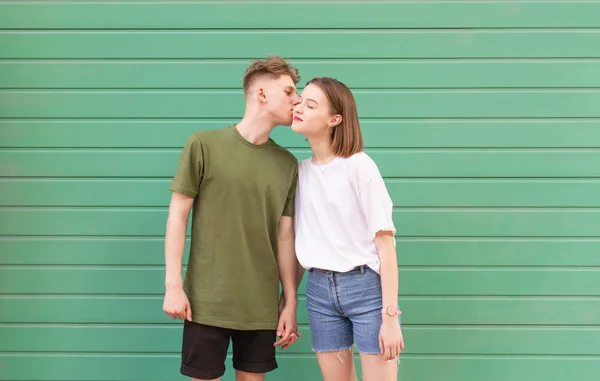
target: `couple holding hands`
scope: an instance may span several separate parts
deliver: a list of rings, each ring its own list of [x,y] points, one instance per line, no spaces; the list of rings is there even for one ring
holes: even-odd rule
[[[398,272],[392,215],[392,202],[377,165],[364,151],[356,104],[350,88],[336,79],[325,77],[310,79],[301,94],[297,95],[298,71],[281,57],[272,56],[254,62],[244,71],[243,86],[246,104],[244,115],[239,123],[220,129],[194,132],[187,140],[170,187],[172,193],[165,236],[166,288],[163,309],[171,318],[184,320],[181,373],[195,380],[219,380],[224,373],[229,341],[233,342],[233,362],[237,381],[263,381],[266,373],[277,368],[276,347],[288,348],[300,339],[297,320],[298,288],[307,270],[306,298],[312,345],[325,381],[353,381],[357,379],[353,351],[354,345],[360,354],[363,381],[397,381],[397,358],[404,347],[398,304]],[[280,124],[307,138],[313,155],[301,161],[270,138],[271,131]],[[185,279],[181,271],[190,211],[192,215],[190,254]]]

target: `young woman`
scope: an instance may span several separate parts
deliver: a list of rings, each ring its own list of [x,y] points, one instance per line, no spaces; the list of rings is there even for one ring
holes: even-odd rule
[[[392,202],[376,164],[363,150],[363,144],[354,97],[347,86],[333,78],[315,78],[308,83],[301,95],[302,101],[295,107],[292,130],[307,137],[313,156],[300,162],[295,215],[296,253],[299,265],[298,279],[302,279],[305,268],[309,272],[306,288],[306,296],[313,346],[325,381],[349,381],[357,379],[352,348],[355,344],[360,355],[363,381],[386,381],[397,380],[397,357],[404,348],[398,305],[398,270],[394,239],[395,229],[392,219]]]

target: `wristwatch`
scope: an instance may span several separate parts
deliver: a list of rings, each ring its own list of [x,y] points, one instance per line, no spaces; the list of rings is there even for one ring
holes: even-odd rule
[[[397,307],[393,306],[387,306],[382,309],[382,314],[386,315],[390,317],[394,317],[400,315],[401,313],[401,312]]]

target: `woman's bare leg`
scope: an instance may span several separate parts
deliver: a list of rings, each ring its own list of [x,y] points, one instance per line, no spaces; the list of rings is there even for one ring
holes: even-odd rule
[[[397,381],[398,377],[398,359],[386,360],[380,355],[365,354],[361,353],[360,357],[362,368],[362,381]]]
[[[357,378],[354,361],[354,354],[352,348],[348,348],[340,351],[330,352],[317,352],[317,358],[324,381],[357,381]]]

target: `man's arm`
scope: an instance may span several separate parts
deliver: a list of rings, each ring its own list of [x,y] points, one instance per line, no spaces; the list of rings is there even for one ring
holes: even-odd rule
[[[297,296],[297,294],[298,288],[302,281],[304,276],[305,270],[296,258],[295,262],[296,270],[295,286],[294,291]],[[285,305],[285,299],[283,291],[283,289],[280,297],[280,301],[279,312],[281,313],[282,310]]]
[[[282,286],[283,297],[285,303],[281,312],[277,331],[277,335],[281,338],[273,345],[278,346],[283,345],[284,349],[292,343],[290,340],[292,334],[297,333],[297,318],[296,316],[298,303],[297,292],[297,284],[296,279],[297,273],[295,249],[295,240],[292,217],[286,216],[281,216],[278,226],[278,266],[280,279]]]
[[[182,272],[182,264],[186,238],[186,233],[189,214],[193,205],[194,199],[177,192],[173,192],[170,204],[166,228],[165,245],[165,262],[166,266],[165,287],[166,288],[163,309],[168,315],[174,319],[178,318],[191,321],[191,310],[189,301],[183,289]]]
[[[292,217],[282,216],[280,219],[278,229],[278,262],[280,279],[282,284],[283,294],[286,301],[286,306],[291,304],[295,309],[298,303],[297,296],[297,286],[296,282],[297,272],[297,262],[295,252],[295,237],[293,227],[293,222]]]

